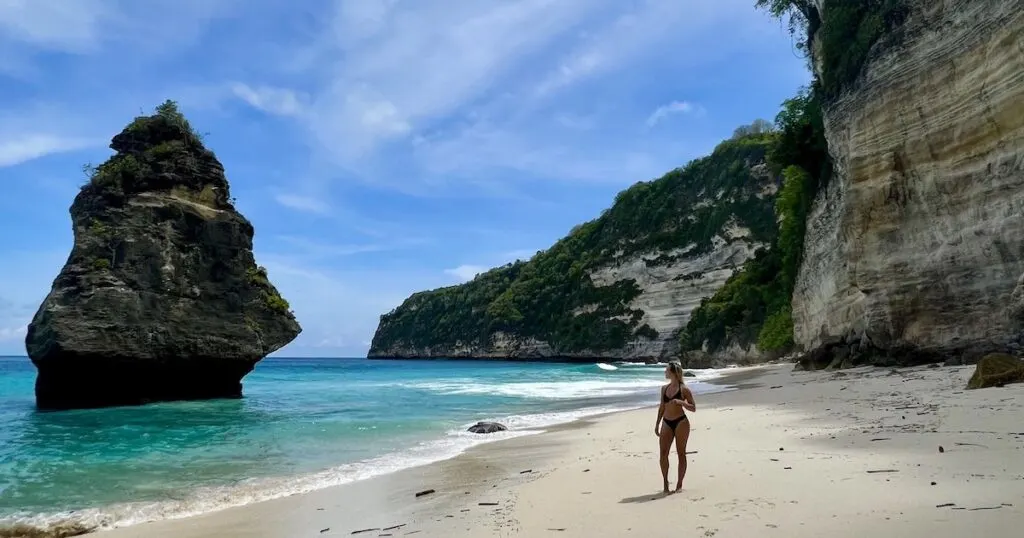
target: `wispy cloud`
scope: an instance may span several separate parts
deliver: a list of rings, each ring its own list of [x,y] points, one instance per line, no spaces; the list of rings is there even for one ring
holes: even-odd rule
[[[19,164],[51,154],[73,151],[97,145],[97,141],[83,138],[44,134],[28,134],[4,140],[0,138],[0,167],[12,166]]]
[[[207,23],[227,13],[239,4],[238,0],[150,0],[146,2],[127,0],[7,0],[0,3],[0,41],[45,50],[78,54],[93,54],[107,47],[125,45],[152,51],[172,49],[193,41],[201,35]]]
[[[27,325],[23,325],[8,327],[0,327],[0,342],[23,340],[27,329]]]
[[[400,242],[386,243],[342,244],[331,243],[313,240],[308,238],[284,235],[277,235],[276,240],[293,248],[305,259],[320,259],[336,257],[343,257],[372,252],[379,252],[399,248],[405,244]]]
[[[326,86],[314,100],[310,126],[325,149],[347,161],[361,157],[384,142],[395,140],[425,128],[453,111],[477,99],[563,34],[609,3],[605,0],[513,0],[498,3],[455,0],[441,8],[435,3],[399,3],[390,1],[340,2],[330,32],[320,43],[321,65],[326,64],[331,75]]]
[[[466,282],[472,280],[479,274],[487,271],[492,268],[519,260],[527,261],[536,254],[537,250],[533,249],[517,249],[498,254],[490,259],[494,262],[490,265],[470,264],[465,264],[444,270],[445,274],[455,278],[458,282]]]
[[[321,199],[308,196],[304,196],[291,194],[279,194],[275,196],[275,200],[281,205],[294,210],[311,213],[320,214],[328,214],[330,211],[330,206]]]
[[[480,273],[484,272],[489,268],[479,265],[461,265],[454,268],[444,270],[444,273],[454,277],[461,282],[464,282],[472,280]]]
[[[264,86],[254,87],[240,83],[236,83],[231,86],[232,93],[251,106],[266,113],[283,116],[297,116],[305,112],[307,97],[289,89]]]
[[[278,353],[323,355],[324,349],[333,347],[332,354],[343,348],[350,356],[365,354],[368,339],[375,331],[379,315],[396,307],[410,294],[418,290],[433,288],[445,284],[442,277],[411,271],[399,273],[381,269],[338,270],[316,265],[310,265],[291,257],[271,255],[260,255],[261,262],[267,267],[269,278],[291,305],[304,331],[290,348]]]
[[[18,41],[51,50],[70,52],[87,52],[95,49],[100,38],[99,24],[111,17],[110,4],[97,0],[81,0],[70,2],[59,0],[9,0],[0,3],[0,28],[8,41]]]
[[[687,101],[672,101],[670,103],[660,106],[649,115],[646,122],[647,127],[652,127],[672,115],[699,113],[704,109]]]

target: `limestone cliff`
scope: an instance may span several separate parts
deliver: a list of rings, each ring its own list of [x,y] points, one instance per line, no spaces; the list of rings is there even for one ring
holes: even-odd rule
[[[49,409],[135,404],[151,401],[241,396],[241,380],[259,360],[293,340],[301,331],[287,304],[254,261],[252,250],[253,226],[233,207],[222,165],[204,145],[170,101],[154,115],[137,118],[110,143],[115,155],[95,170],[70,207],[75,243],[66,263],[29,326],[26,338],[27,352],[37,368],[36,397],[38,407]]]
[[[792,301],[795,340],[809,355],[807,364],[914,362],[939,359],[970,360],[990,351],[1020,352],[1024,298],[1024,0],[906,0],[909,14],[899,33],[876,44],[854,85],[824,104],[825,130],[835,167],[835,178],[817,194],[808,219],[803,259]]]
[[[640,183],[616,196],[616,203],[598,219],[581,225],[549,249],[527,261],[496,268],[463,285],[414,294],[392,312],[382,316],[368,355],[372,358],[484,358],[533,360],[556,359],[618,359],[651,360],[677,356],[679,332],[685,327],[691,311],[715,291],[759,248],[769,244],[775,232],[773,205],[779,182],[764,162],[771,136],[755,135],[722,143],[711,156],[697,160],[654,181]]]

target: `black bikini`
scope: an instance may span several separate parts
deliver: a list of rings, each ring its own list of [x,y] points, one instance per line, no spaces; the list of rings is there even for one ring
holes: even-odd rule
[[[684,411],[682,416],[672,420],[663,418],[663,422],[674,432],[676,431],[676,427],[683,421],[687,420],[687,417]],[[681,386],[674,397],[670,398],[667,395],[667,391],[668,387],[666,387],[662,394],[663,403],[665,403],[681,396],[682,395]]]

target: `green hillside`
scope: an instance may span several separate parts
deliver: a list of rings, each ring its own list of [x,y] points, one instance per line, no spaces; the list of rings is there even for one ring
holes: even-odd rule
[[[648,326],[640,323],[644,313],[627,306],[640,292],[634,281],[626,280],[602,287],[594,286],[587,272],[642,253],[653,253],[651,264],[671,262],[672,251],[689,247],[688,257],[712,250],[712,239],[731,220],[751,231],[751,240],[771,243],[777,231],[773,212],[774,196],[761,193],[762,182],[750,170],[763,164],[777,137],[773,132],[741,135],[719,145],[711,155],[695,160],[652,181],[638,183],[617,195],[614,204],[598,218],[575,227],[567,236],[526,262],[519,262],[494,269],[465,284],[414,294],[396,309],[382,317],[369,356],[386,356],[395,348],[418,349],[462,345],[487,347],[495,331],[547,342],[557,353],[569,355],[580,352],[615,350],[638,337],[656,338],[658,334]]]

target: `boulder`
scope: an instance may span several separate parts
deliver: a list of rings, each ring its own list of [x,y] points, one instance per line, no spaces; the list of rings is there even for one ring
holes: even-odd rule
[[[993,353],[985,356],[979,360],[974,373],[968,382],[967,389],[973,389],[1002,386],[1007,384],[1024,382],[1024,361],[1010,355],[1001,353]]]
[[[241,380],[263,357],[289,343],[302,331],[288,305],[268,279],[266,270],[256,265],[252,251],[253,225],[235,209],[223,167],[170,100],[158,108],[155,114],[137,118],[112,140],[113,157],[91,171],[90,181],[80,189],[70,209],[74,238],[71,253],[29,326],[26,337],[27,352],[38,371],[35,390],[37,405],[41,410],[140,404],[153,401],[241,397]]]
[[[472,433],[483,434],[488,434],[507,430],[507,427],[499,423],[491,422],[478,422],[478,423],[468,428],[468,431]]]

